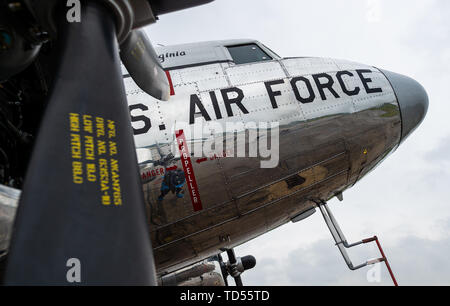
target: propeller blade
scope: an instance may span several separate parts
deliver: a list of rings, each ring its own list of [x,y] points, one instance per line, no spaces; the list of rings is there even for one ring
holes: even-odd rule
[[[143,91],[157,99],[167,101],[170,97],[170,86],[165,72],[159,62],[158,57],[154,49],[147,36],[143,30],[134,30],[129,35],[125,41],[120,45],[120,55],[123,63],[131,76],[135,82]]]
[[[59,61],[54,78],[53,89],[33,152],[17,214],[4,281],[6,285],[68,285],[72,284],[91,285],[155,285],[156,281],[152,250],[145,210],[129,113],[121,73],[113,15],[97,1],[83,1],[81,22],[69,23],[65,20],[66,13],[54,14],[62,17],[58,30],[58,49],[56,57]]]

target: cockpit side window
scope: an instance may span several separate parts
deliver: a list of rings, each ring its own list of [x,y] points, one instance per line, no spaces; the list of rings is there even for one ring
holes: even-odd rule
[[[245,45],[231,46],[227,47],[230,54],[235,64],[239,65],[240,64],[245,64],[249,63],[265,61],[271,60],[273,59],[256,44],[247,44]]]

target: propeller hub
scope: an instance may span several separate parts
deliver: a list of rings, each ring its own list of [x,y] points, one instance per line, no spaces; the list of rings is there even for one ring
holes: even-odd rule
[[[156,21],[156,17],[155,17],[148,1],[109,0],[97,0],[97,1],[105,4],[115,16],[116,32],[118,42],[121,43],[127,38],[132,29],[153,23]],[[58,32],[56,13],[58,9],[66,8],[68,10],[72,8],[68,3],[66,7],[60,5],[65,2],[55,0],[42,1],[36,0],[29,0],[27,3],[28,7],[33,13],[40,25],[48,31],[52,37],[56,37]],[[84,5],[84,1],[78,1],[80,6]],[[83,17],[81,15],[81,23]]]

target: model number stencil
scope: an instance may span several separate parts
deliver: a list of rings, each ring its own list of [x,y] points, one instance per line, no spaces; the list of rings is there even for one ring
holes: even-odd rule
[[[115,121],[87,114],[69,113],[70,139],[70,149],[72,160],[72,180],[74,184],[79,185],[90,183],[98,184],[99,191],[102,205],[108,206],[112,204],[117,206],[122,205],[122,201],[118,155],[119,151],[116,139],[117,134]]]

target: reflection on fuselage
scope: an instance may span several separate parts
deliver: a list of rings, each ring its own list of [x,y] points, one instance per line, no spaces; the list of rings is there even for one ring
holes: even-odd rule
[[[169,154],[177,156],[176,137],[172,135],[176,121],[189,122],[193,127],[200,123],[216,122],[223,125],[228,121],[255,122],[279,122],[279,163],[274,169],[260,168],[260,158],[244,157],[199,158],[191,157],[190,161],[196,181],[196,191],[201,199],[202,209],[197,211],[193,207],[190,182],[182,179],[172,181],[170,171],[183,169],[183,157],[168,162],[151,164],[142,170],[145,197],[149,210],[150,231],[159,273],[170,271],[218,253],[223,249],[236,246],[288,222],[294,217],[314,206],[314,199],[327,200],[353,185],[397,147],[401,136],[401,121],[399,108],[394,91],[385,76],[373,67],[338,60],[298,58],[236,66],[210,65],[195,68],[196,79],[189,82],[178,81],[193,71],[175,70],[170,72],[174,81],[176,96],[166,104],[156,102],[158,115],[150,118],[153,126],[165,126],[165,130],[149,129],[148,133],[136,135],[136,142],[151,151],[153,160],[161,160]],[[214,82],[215,88],[206,87],[204,79],[214,71],[220,76]],[[135,96],[129,104],[144,103]],[[223,139],[236,138],[235,134],[224,134]],[[152,105],[145,105],[150,111]],[[187,137],[188,143],[194,140]],[[228,96],[229,91],[236,94]]]

